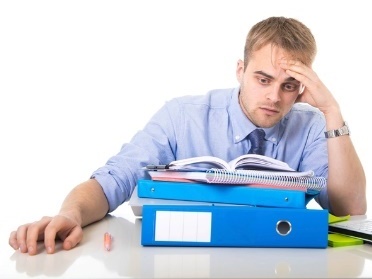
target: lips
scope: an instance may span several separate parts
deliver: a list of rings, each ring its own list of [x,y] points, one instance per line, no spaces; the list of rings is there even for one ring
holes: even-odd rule
[[[276,108],[267,106],[263,106],[259,108],[266,114],[271,115],[275,115],[281,112]]]

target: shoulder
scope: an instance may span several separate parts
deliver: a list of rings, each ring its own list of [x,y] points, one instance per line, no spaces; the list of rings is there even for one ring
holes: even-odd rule
[[[288,125],[294,127],[299,130],[315,129],[317,132],[324,130],[326,123],[324,114],[317,108],[305,103],[296,103],[282,121],[283,124]]]
[[[309,119],[325,120],[324,115],[319,109],[308,104],[304,103],[295,103],[292,108],[286,117],[292,118],[297,117],[295,118],[299,117],[302,119],[306,119],[311,120]]]
[[[191,108],[189,107],[201,108],[205,107],[206,108],[224,108],[229,105],[232,99],[233,94],[236,90],[236,88],[229,88],[227,89],[215,89],[208,92],[202,95],[187,95],[175,98],[168,101],[167,104],[170,106],[186,107]]]

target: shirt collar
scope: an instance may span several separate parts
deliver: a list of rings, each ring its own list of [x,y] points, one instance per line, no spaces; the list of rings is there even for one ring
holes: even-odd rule
[[[244,113],[239,103],[239,97],[240,87],[238,87],[233,90],[231,102],[228,108],[228,113],[230,117],[234,143],[238,143],[246,139],[247,135],[257,128],[247,117]],[[282,121],[272,127],[268,128],[263,128],[266,134],[265,139],[275,144],[279,143],[280,137],[280,132],[279,128]]]

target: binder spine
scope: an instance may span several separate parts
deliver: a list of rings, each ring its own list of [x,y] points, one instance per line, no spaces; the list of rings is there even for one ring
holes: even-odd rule
[[[316,195],[307,194],[303,191],[286,190],[248,187],[244,185],[216,185],[205,183],[194,183],[172,182],[153,181],[144,179],[138,181],[137,191],[140,198],[171,199],[178,200],[217,203],[244,205],[273,207],[296,208],[305,208],[308,201]]]
[[[326,187],[326,180],[324,177],[312,176],[305,177],[295,176],[288,176],[284,174],[270,173],[262,171],[252,171],[246,172],[243,170],[239,170],[233,171],[221,169],[212,169],[207,171],[206,178],[208,183],[231,184],[244,184],[269,185],[281,187],[292,187],[305,188],[309,190],[317,190],[319,191]]]
[[[141,244],[145,246],[202,246],[237,247],[261,247],[326,248],[328,235],[328,210],[292,209],[239,207],[213,206],[175,206],[165,205],[161,206],[149,205],[143,205],[143,211]]]

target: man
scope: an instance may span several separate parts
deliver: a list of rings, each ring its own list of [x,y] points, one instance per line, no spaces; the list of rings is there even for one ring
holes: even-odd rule
[[[93,173],[92,178],[75,187],[68,195],[62,205],[59,214],[53,217],[45,217],[33,223],[23,225],[10,234],[9,243],[13,248],[32,255],[37,254],[36,245],[37,240],[43,240],[48,253],[55,252],[55,238],[63,239],[63,248],[68,250],[74,247],[81,241],[83,234],[82,227],[99,220],[129,199],[138,179],[145,175],[140,169],[148,164],[165,164],[171,161],[190,157],[208,155],[216,156],[228,161],[248,152],[252,144],[246,137],[258,127],[264,130],[264,155],[284,161],[291,167],[299,171],[314,170],[316,175],[326,177],[328,181],[327,189],[321,192],[316,200],[324,208],[328,208],[334,215],[361,214],[366,213],[366,184],[364,171],[353,145],[338,104],[331,93],[321,81],[311,67],[316,54],[316,43],[309,29],[297,20],[281,17],[272,17],[257,23],[250,31],[247,37],[243,61],[238,60],[236,73],[240,86],[232,89],[214,90],[203,96],[187,96],[174,99],[165,104],[153,117],[141,132],[136,134],[130,143],[125,144],[117,155],[110,158],[106,164]]]

